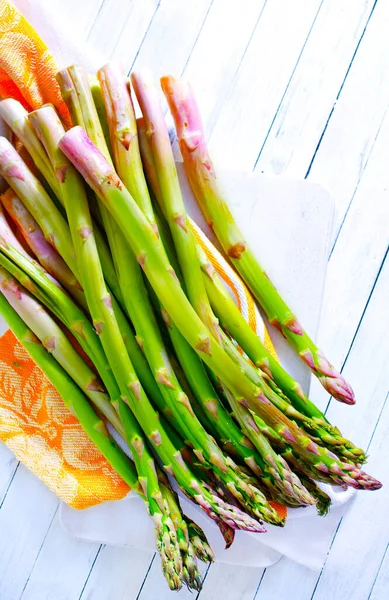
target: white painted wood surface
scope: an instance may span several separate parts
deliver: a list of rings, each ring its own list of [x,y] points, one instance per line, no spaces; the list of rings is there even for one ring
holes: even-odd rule
[[[387,485],[376,494],[360,493],[337,530],[325,567],[319,575],[286,559],[270,569],[257,570],[218,565],[205,570],[204,589],[197,597],[203,600],[386,600],[389,596],[389,522],[387,516],[389,501],[389,407],[388,403],[389,319],[389,262],[387,256],[389,233],[389,114],[389,1],[381,0],[102,0],[52,0],[51,7],[70,14],[75,32],[130,68],[147,65],[157,73],[184,73],[196,87],[213,153],[220,164],[293,177],[306,177],[327,187],[336,200],[336,216],[319,341],[333,361],[342,366],[355,388],[358,404],[350,409],[331,400],[328,414],[357,442],[370,448],[369,470]],[[58,522],[57,499],[0,444],[0,600],[163,600],[170,597],[152,553],[76,542],[63,533]],[[319,385],[312,385],[313,400],[326,408],[329,398]],[[178,598],[196,597],[183,590]]]

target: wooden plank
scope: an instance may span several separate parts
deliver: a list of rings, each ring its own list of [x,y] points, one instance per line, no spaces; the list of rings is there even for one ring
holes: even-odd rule
[[[358,441],[367,446],[376,424],[379,420],[376,432],[369,450],[370,457],[367,468],[369,472],[385,482],[389,474],[386,461],[389,420],[389,403],[384,404],[388,389],[387,363],[389,358],[389,344],[383,332],[388,330],[389,318],[386,310],[385,322],[376,318],[378,314],[384,317],[389,287],[389,260],[387,260],[377,284],[345,367],[345,374],[354,380],[357,388],[363,393],[362,400],[353,409],[334,402],[329,415],[351,437],[358,435]],[[389,531],[387,526],[383,527],[376,518],[376,514],[382,514],[388,501],[388,492],[385,487],[376,493],[360,492],[344,518],[334,539],[333,545],[319,581],[314,598],[322,598],[367,600],[372,578],[378,571],[378,564],[387,543]],[[316,573],[287,561],[282,561],[278,566],[267,570],[255,600],[287,597],[287,590],[298,591],[298,600],[308,600],[312,597],[318,577]],[[356,590],[359,584],[366,577],[355,577],[355,573],[363,573],[365,564],[370,565],[366,575],[367,584],[363,584],[363,593]],[[353,552],[349,553],[350,541],[353,540]],[[375,345],[372,353],[372,339]]]
[[[87,40],[91,47],[98,49],[102,56],[106,57],[106,60],[117,60],[128,70],[132,63],[141,44],[151,20],[158,9],[158,0],[126,1],[104,0],[91,29],[88,35]]]
[[[331,256],[328,267],[320,340],[333,361],[339,366],[343,363],[384,257],[389,241],[389,217],[387,197],[387,188],[389,184],[389,175],[385,158],[385,153],[389,143],[389,113],[388,111],[370,154],[370,157],[354,196],[348,213]]]
[[[8,489],[19,463],[13,453],[2,443],[0,443],[0,509]]]
[[[386,32],[389,25],[389,4],[385,2],[377,2],[362,42],[355,57],[341,92],[328,121],[324,134],[309,170],[309,180],[323,184],[335,197],[337,209],[334,230],[335,239],[350,202],[362,176],[386,113],[389,94],[389,79],[387,75],[389,67],[389,40]]]
[[[370,593],[369,596],[369,600],[386,600],[389,587],[389,544],[388,544],[377,574]]]
[[[234,80],[233,85],[223,106],[210,138],[210,148],[212,153],[224,167],[238,169],[252,169],[260,147],[270,126],[271,122],[284,91],[294,69],[322,3],[318,0],[297,0],[292,3],[286,3],[282,0],[274,0],[267,3]]]
[[[105,0],[90,0],[82,2],[79,0],[66,0],[66,12],[70,15],[77,15],[77,18],[71,20],[72,27],[74,27],[81,36],[87,36],[96,18],[101,7]],[[56,8],[52,7],[52,12]]]
[[[1,534],[0,557],[0,597],[9,600],[19,600],[22,591],[36,559],[45,540],[45,537],[58,507],[58,500],[34,474],[22,465],[20,465],[6,496],[0,512],[0,528]]]
[[[243,0],[239,2],[226,2],[222,0],[214,0],[206,20],[187,63],[183,69],[183,75],[194,87],[201,110],[206,133],[211,131],[218,117],[233,80],[260,19],[266,2],[265,0]]]
[[[264,569],[246,568],[238,566],[232,567],[232,565],[216,563],[209,570],[205,580],[203,589],[198,596],[199,600],[216,600],[216,598],[222,600],[252,600],[255,594],[264,571]]]
[[[121,599],[130,600],[135,600],[138,596],[140,588],[147,574],[147,570],[153,557],[153,553],[149,551],[140,549],[103,546],[97,557],[92,570],[81,594],[76,600],[117,600]]]
[[[356,405],[351,408],[347,407],[333,400],[327,413],[331,421],[335,423],[351,437],[358,435],[358,442],[366,447],[371,434],[377,422],[383,402],[388,391],[389,380],[387,367],[389,356],[389,340],[387,334],[389,326],[389,315],[387,309],[387,298],[385,294],[389,287],[389,259],[386,260],[365,313],[344,368],[345,376],[352,381],[358,400]],[[372,504],[377,497],[376,493],[371,500]],[[369,462],[369,469],[373,470]]]
[[[346,0],[340,3],[336,0],[328,0],[322,6],[301,57],[286,90],[256,162],[256,168],[267,174],[281,174],[293,177],[304,177],[341,87],[374,5],[374,0]]]
[[[57,512],[51,525],[39,554],[23,590],[20,600],[38,600],[65,599],[78,599],[81,593],[90,570],[99,548],[99,544],[78,541],[70,537],[62,527]]]
[[[146,34],[132,69],[140,69],[147,68],[152,70],[156,78],[168,73],[180,74],[189,56],[203,25],[212,2],[211,0],[189,0],[184,3],[180,0],[162,0],[158,10]]]
[[[386,252],[389,240],[389,218],[386,189],[389,182],[384,156],[389,142],[389,112],[387,112],[372,149],[367,163],[329,261],[319,336],[319,345],[325,349],[326,354],[335,365],[340,369],[346,357],[366,305]],[[316,380],[311,383],[311,395],[316,403],[324,408],[328,405],[329,396]],[[362,398],[356,389],[357,398]]]
[[[387,547],[389,532],[387,521],[384,516],[389,500],[389,491],[387,486],[374,494],[374,499],[367,493],[360,493],[355,503],[345,515],[336,536],[324,570],[312,597],[315,600],[332,598],[336,600],[364,600],[368,598]],[[371,457],[369,463],[369,469],[385,481],[389,474],[387,463],[387,458],[389,450],[389,402],[387,401],[370,446]],[[387,272],[380,291],[385,287],[386,295],[389,291],[389,260]]]
[[[345,367],[345,375],[355,380],[356,388],[363,392],[362,400],[351,409],[334,402],[331,406],[330,416],[350,437],[358,434],[358,441],[366,447],[377,423],[377,430],[369,449],[370,458],[367,467],[368,472],[385,482],[388,472],[386,457],[387,453],[389,418],[389,401],[384,405],[388,390],[388,379],[386,365],[389,359],[389,343],[383,332],[388,331],[389,319],[386,309],[389,286],[389,260],[387,260],[377,284]],[[376,515],[382,514],[389,499],[388,492],[385,486],[379,492],[359,492],[355,501],[349,509],[335,537],[332,548],[318,585],[314,598],[355,599],[366,600],[388,539],[389,531],[387,526],[383,527]],[[256,596],[261,600],[267,600],[272,590],[277,595],[279,589],[285,589],[288,581],[291,589],[299,589],[299,600],[305,600],[312,597],[315,586],[316,576],[306,576],[305,569],[286,564],[284,570],[282,562],[279,567],[279,580],[271,568],[266,574],[263,581],[266,593]],[[364,577],[355,577],[355,573],[364,571]],[[352,539],[353,553],[348,552]],[[265,583],[269,572],[270,584]],[[377,319],[377,315],[382,315],[383,321]],[[362,592],[358,590],[363,579]],[[374,352],[372,352],[372,340],[374,340]]]
[[[283,600],[289,598],[295,598],[299,600],[310,600],[314,587],[318,577],[318,572],[298,564],[291,560],[285,558],[273,567],[266,569],[253,600]]]

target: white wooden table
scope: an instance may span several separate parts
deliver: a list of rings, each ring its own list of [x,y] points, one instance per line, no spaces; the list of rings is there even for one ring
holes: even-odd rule
[[[212,152],[224,166],[308,179],[328,187],[337,205],[319,341],[336,365],[341,365],[355,390],[358,402],[352,409],[333,401],[314,383],[310,395],[353,440],[370,450],[369,470],[387,485],[376,494],[360,493],[337,529],[325,567],[318,574],[285,559],[265,571],[216,564],[204,572],[204,589],[197,597],[181,590],[179,599],[198,597],[202,600],[383,600],[389,598],[389,468],[388,336],[389,261],[387,255],[389,228],[389,0],[66,0],[52,0],[52,5],[72,16],[74,30],[129,68],[148,65],[157,73],[184,74],[193,84],[199,97]],[[158,562],[152,552],[100,546],[71,540],[58,526],[58,500],[0,444],[0,600],[162,600],[172,597],[163,581]]]

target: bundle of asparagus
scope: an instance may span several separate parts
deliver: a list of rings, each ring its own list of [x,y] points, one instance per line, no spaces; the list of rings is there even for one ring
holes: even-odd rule
[[[80,67],[72,66],[58,73],[58,79],[75,127],[67,131],[52,106],[47,105],[28,114],[18,102],[8,99],[0,102],[0,114],[31,158],[32,171],[7,139],[0,137],[0,172],[10,187],[1,197],[0,226],[0,312],[112,467],[143,499],[154,524],[162,568],[171,589],[202,587],[196,560],[213,561],[213,554],[201,529],[183,514],[172,482],[215,521],[229,546],[237,529],[265,533],[264,522],[281,527],[285,523],[273,502],[294,508],[315,504],[320,515],[328,512],[329,498],[317,482],[373,490],[382,485],[360,469],[367,456],[334,426],[273,357],[245,321],[196,239],[196,226],[186,214],[158,90],[149,75],[132,73],[132,87],[116,65],[108,64],[91,80]],[[190,86],[179,80],[166,76],[160,80],[174,118],[187,175],[197,199],[226,254],[246,282],[271,323],[279,328],[333,397],[350,404],[355,401],[351,388],[312,342],[247,247],[222,195],[205,143],[200,117]],[[108,423],[119,433],[130,449],[133,462],[118,448],[109,432]],[[90,360],[88,364],[71,343],[73,335]],[[132,97],[133,88],[143,116],[136,120]],[[11,221],[24,239],[24,246],[17,240]]]

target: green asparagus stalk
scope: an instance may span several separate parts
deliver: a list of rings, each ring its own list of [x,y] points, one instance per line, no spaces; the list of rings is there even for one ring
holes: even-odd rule
[[[196,556],[203,562],[214,562],[214,554],[202,529],[186,515],[184,515],[181,509],[178,496],[170,484],[165,472],[160,469],[158,471],[158,475],[161,485],[168,490],[169,500],[172,504],[174,516],[171,518],[177,523],[176,528],[179,523],[182,530],[181,541],[184,549],[186,543],[192,544]]]
[[[277,489],[278,500],[288,504],[298,505],[314,502],[309,494],[296,478],[289,477],[289,481],[284,476],[290,468],[281,461],[268,461],[268,453],[259,439],[255,446],[258,452],[253,454],[242,443],[242,435],[220,402],[208,379],[203,366],[199,362],[197,357],[189,345],[181,342],[181,335],[172,323],[167,320],[170,335],[174,348],[198,400],[212,422],[218,439],[227,440],[239,454],[255,472],[255,466],[260,467],[263,472],[263,479],[272,490],[273,498]],[[164,205],[154,162],[154,158],[149,147],[148,140],[142,140],[147,154],[147,171],[151,176],[156,194],[166,215],[166,204]],[[159,224],[159,230],[169,257],[180,280],[179,268],[176,264],[173,250],[163,225]],[[252,423],[252,418],[246,407],[240,406],[240,415],[246,411],[248,422]],[[262,434],[256,428],[250,427],[251,438]],[[280,467],[276,481],[272,473]],[[286,489],[281,489],[284,480]],[[153,131],[157,128],[153,124]],[[223,334],[219,337],[223,340]]]
[[[0,201],[0,235],[3,239],[5,241],[14,247],[22,254],[27,257],[29,256],[26,250],[22,245],[14,233],[11,229],[4,213],[3,206]],[[57,284],[58,286],[58,282],[54,282]]]
[[[248,247],[227,205],[206,146],[203,128],[197,104],[190,86],[185,82],[166,76],[161,79],[161,85],[169,104],[175,123],[185,167],[193,191],[209,223],[214,230],[226,254],[247,284],[262,307],[270,323],[280,330],[329,393],[339,400],[348,404],[355,403],[353,391],[344,378],[329,362],[304,330],[294,314],[282,298]]]
[[[91,323],[85,315],[64,292],[53,283],[34,261],[22,254],[9,243],[5,244],[0,236],[0,249],[9,259],[5,259],[0,253],[0,262],[10,272],[41,302],[46,305],[65,326],[70,330],[86,353],[90,357],[105,385],[111,398],[118,398],[119,392],[117,384],[103,350],[99,339]],[[126,334],[125,344],[140,380],[148,395],[158,403],[159,390],[145,358],[137,343],[132,329],[128,326],[128,331],[124,329],[124,321],[121,327],[121,331],[125,330]],[[12,268],[14,262],[22,271],[20,275]],[[26,273],[32,279],[32,283],[27,283],[25,277]],[[114,313],[119,316],[119,308]],[[10,259],[8,263],[3,262]]]
[[[187,523],[188,533],[189,539],[194,549],[195,553],[198,558],[204,562],[214,562],[214,555],[210,546],[201,528],[193,521],[189,517],[185,516],[185,519]]]
[[[195,552],[192,544],[189,539],[188,529],[187,524],[181,512],[177,495],[173,491],[170,486],[160,482],[161,492],[176,530],[178,543],[181,551],[181,555],[183,566],[183,579],[189,589],[192,590],[200,591],[202,587],[201,577],[198,569]]]
[[[85,298],[79,282],[60,255],[53,246],[46,241],[42,230],[34,218],[22,202],[10,187],[1,197],[1,201],[7,212],[18,227],[25,241],[42,266],[56,279],[61,283],[83,308],[86,308]]]
[[[218,476],[244,506],[249,508],[256,516],[275,523],[279,522],[278,516],[268,503],[263,495],[252,486],[243,481],[236,466],[223,454],[203,427],[193,411],[189,399],[182,389],[171,365],[143,280],[141,269],[134,256],[130,251],[122,262],[126,271],[122,273],[118,262],[119,277],[128,312],[135,327],[138,337],[167,405],[170,415],[174,416],[175,427],[182,431],[185,438],[192,444],[199,459],[210,463]],[[108,111],[108,118],[117,170],[126,177],[129,165],[131,164],[131,175],[128,179],[135,197],[139,199],[143,189],[147,189],[140,163],[139,149],[134,146],[130,156],[117,148],[117,130],[114,125],[119,123],[119,131],[127,129],[120,120],[126,109],[116,102]],[[121,77],[113,78],[109,65],[99,74],[104,83],[103,94],[107,105],[114,99],[121,97],[117,85]],[[132,164],[136,156],[138,157],[137,164]],[[136,128],[135,117],[132,122]],[[150,203],[149,212],[153,210]],[[124,93],[126,89],[123,79]]]
[[[110,153],[107,146],[99,118],[90,89],[87,75],[80,66],[72,66],[59,72],[57,76],[64,98],[67,103],[73,122],[83,127],[109,163],[113,165]],[[98,207],[107,235],[109,244],[115,265],[115,271],[121,270],[122,277],[126,275],[125,267],[122,263],[123,257],[130,252],[128,245],[119,227],[106,208],[97,197]],[[119,289],[121,306],[125,310],[125,303],[120,289]],[[121,319],[118,324],[121,329],[124,324]],[[114,294],[118,297],[114,289]]]
[[[155,500],[146,496],[139,482],[137,472],[132,462],[115,443],[110,437],[104,423],[96,414],[79,388],[67,373],[41,343],[20,317],[17,312],[7,300],[3,293],[0,293],[0,312],[16,336],[57,390],[67,407],[76,417],[88,436],[115,470],[129,486],[143,498],[149,513],[152,517],[155,525],[156,542],[162,561],[162,569],[171,589],[179,589],[181,585],[181,571],[182,567],[176,541],[174,537],[175,531],[169,513],[163,511]],[[142,467],[139,462],[139,472],[143,474]]]
[[[159,186],[164,209],[164,213],[171,232],[189,300],[203,322],[217,341],[220,337],[220,331],[217,320],[212,311],[205,288],[201,273],[195,242],[190,226],[180,188],[168,132],[159,98],[158,91],[149,75],[144,73],[132,73],[131,78],[132,84],[146,123],[146,132],[149,142],[158,178]]]
[[[325,416],[304,393],[299,383],[288,374],[262,343],[260,339],[248,324],[232,299],[201,247],[198,244],[197,249],[199,256],[206,288],[211,303],[222,326],[238,343],[255,365],[267,374],[275,383],[290,401],[295,409],[311,419],[312,424],[322,430],[321,441],[328,447],[334,447],[337,454],[352,462],[363,463],[367,459],[363,450],[357,447],[343,436],[337,428],[330,424]]]
[[[163,247],[150,225],[117,175],[80,127],[75,127],[65,134],[60,143],[61,148],[104,202],[120,226],[158,297],[167,312],[180,331],[205,362],[242,403],[247,405],[254,410],[258,408],[258,399],[260,406],[260,416],[271,425],[275,425],[281,431],[283,436],[293,439],[293,444],[307,453],[316,460],[318,465],[323,466],[323,448],[318,456],[317,446],[263,396],[262,390],[250,382],[209,333],[207,329],[195,312],[184,294],[167,258]],[[327,452],[325,468],[329,470],[333,467],[340,471],[341,475],[357,487],[365,489],[377,489],[381,484],[352,465],[348,465],[342,470],[337,459]]]
[[[302,473],[302,472],[297,470],[298,476],[305,486],[316,500],[316,505],[317,511],[319,516],[325,516],[328,514],[331,504],[331,499],[325,491],[313,480]]]
[[[359,463],[364,462],[366,457],[362,449],[356,447],[340,434],[339,430],[328,423],[322,414],[308,398],[303,403],[299,393],[303,394],[300,385],[294,381],[265,348],[258,337],[251,329],[236,306],[211,264],[207,259],[201,247],[197,242],[196,246],[208,293],[211,288],[213,295],[209,294],[211,302],[216,295],[219,312],[218,316],[222,320],[224,314],[231,314],[230,321],[239,323],[241,329],[247,330],[246,335],[255,348],[255,339],[267,354],[269,360],[263,365],[267,375],[271,377],[267,365],[273,364],[275,373],[284,373],[285,377],[280,379],[289,383],[289,390],[293,387],[293,391],[289,391],[289,396],[295,400],[292,404],[297,410],[301,410],[301,405],[306,406],[309,419],[299,418],[306,424],[310,425],[309,432],[320,432],[320,442],[332,449],[335,445],[337,454],[352,462]],[[160,207],[164,212],[164,207],[157,175],[149,142],[147,138],[145,124],[143,119],[138,119],[137,122],[143,163],[148,180]],[[178,273],[177,262],[172,246],[172,242],[167,233],[163,221],[158,222],[159,231],[170,261],[177,274]],[[237,352],[236,349],[226,337],[222,335],[222,340],[228,349],[246,372],[247,364]],[[190,224],[194,232],[197,228],[196,224],[190,220]],[[274,383],[273,391],[280,394]],[[272,385],[272,380],[268,379],[267,384]],[[247,345],[242,348],[247,351]],[[238,343],[242,338],[238,337]],[[248,355],[253,360],[253,356]],[[299,402],[295,402],[298,397]]]
[[[111,295],[113,308],[128,352],[141,381],[147,392],[152,397],[160,394],[146,360],[136,340],[133,332],[116,300],[115,295],[122,297],[113,264],[109,266],[110,256],[105,259],[104,263],[105,269],[103,268],[105,278],[110,281],[117,281],[115,293]],[[62,173],[64,166],[63,160],[65,160],[61,152],[55,155],[55,131],[58,139],[64,132],[58,117],[52,107],[47,106],[29,114],[30,119],[42,140],[45,142],[48,154],[53,159],[54,169],[57,173]],[[59,193],[63,202],[68,186],[67,182],[59,179]],[[57,129],[45,129],[45,115],[49,115],[55,122]],[[102,256],[101,251],[104,244],[100,243],[98,247],[99,256],[100,260]],[[73,191],[71,188],[67,193],[67,198],[69,202]],[[114,272],[114,276],[107,277],[107,269]]]
[[[26,148],[38,170],[49,185],[59,202],[63,204],[61,196],[59,181],[53,169],[43,146],[30,122],[28,113],[20,103],[13,99],[6,99],[0,102],[0,115]],[[120,294],[120,290],[111,256],[104,238],[101,234],[98,228],[95,228],[95,235],[99,253],[100,260],[102,264],[106,281],[117,299],[122,304]]]
[[[39,339],[43,345],[54,357],[97,408],[105,415],[108,420],[113,422],[114,427],[122,432],[121,424],[113,407],[110,402],[109,397],[101,381],[76,351],[69,340],[50,315],[38,301],[32,297],[4,267],[0,267],[0,286],[3,294],[11,305],[27,325]]]
[[[282,495],[281,498],[286,499],[287,503],[300,504],[314,504],[315,501],[283,458],[274,451],[268,440],[260,430],[250,412],[247,408],[237,401],[233,395],[227,389],[229,403],[243,431],[251,441],[266,463],[267,471],[273,479],[272,484],[276,489],[280,489]]]
[[[141,386],[127,354],[109,302],[109,296],[99,271],[99,266],[93,247],[93,231],[86,200],[82,201],[82,192],[78,189],[76,196],[78,198],[77,209],[73,206],[68,215],[75,242],[80,269],[84,273],[83,282],[88,303],[94,322],[120,388],[122,394],[126,399],[156,451],[161,458],[165,467],[171,470],[178,482],[192,498],[200,504],[212,518],[226,520],[229,525],[241,528],[247,528],[254,531],[263,530],[255,521],[240,511],[225,504],[197,481],[182,460],[181,454],[177,452],[161,425],[155,412]],[[84,188],[69,164],[65,176],[72,179],[75,186]],[[151,229],[153,238],[156,239],[155,232]],[[97,303],[95,295],[102,299]]]
[[[73,65],[61,71],[57,74],[57,78],[60,84],[63,97],[67,104],[74,123],[82,126],[110,164],[113,164],[110,153],[107,146],[100,121],[90,88],[88,78],[82,67]],[[99,209],[106,233],[116,269],[120,260],[120,254],[126,251],[127,245],[120,229],[103,204],[99,202]]]
[[[112,156],[112,149],[110,145],[110,136],[109,129],[103,97],[101,87],[98,78],[94,75],[88,75],[89,86],[98,117],[104,137],[105,142],[111,156]]]
[[[77,270],[74,253],[74,249],[71,240],[67,223],[39,181],[31,172],[14,148],[6,138],[0,138],[0,173],[18,196],[43,230],[45,238],[49,244],[56,248],[72,272],[77,276]]]
[[[136,120],[129,87],[126,82],[119,66],[109,62],[97,72],[106,112],[115,166],[121,165],[120,175],[125,185],[139,205],[154,230],[158,232],[155,216],[143,170],[140,154]]]
[[[194,446],[196,455],[202,460],[208,461],[219,477],[245,506],[249,506],[254,514],[274,523],[279,523],[278,516],[268,504],[262,494],[257,494],[253,485],[249,486],[241,480],[238,468],[225,457],[206,431],[192,410],[189,399],[183,391],[172,367],[144,284],[140,267],[133,255],[127,255],[125,279],[120,275],[123,296],[126,300],[128,312],[134,324],[149,363],[154,372],[156,380],[165,399],[169,413],[175,417],[175,427],[182,431],[186,439]],[[138,147],[132,146],[133,138],[127,153],[121,143],[119,149],[117,139],[133,126],[136,132],[136,125],[129,97],[126,107],[122,93],[127,93],[125,83],[121,86],[120,73],[116,73],[113,67],[108,65],[99,72],[105,102],[108,107],[107,111],[117,171],[126,178],[137,203],[141,206],[143,190],[147,188],[142,169]],[[152,210],[150,200],[145,207],[149,215],[148,220],[153,228],[155,221],[150,216]],[[128,115],[127,121],[122,117]],[[255,505],[259,503],[259,511]],[[128,175],[129,166],[131,176]]]
[[[28,113],[24,107],[17,101],[11,98],[0,101],[0,116],[7,124],[12,131],[23,144],[33,160],[35,165],[58,198],[58,183],[54,173],[52,171],[50,163],[42,145],[32,127],[28,119]]]
[[[132,74],[132,81],[146,124],[146,132],[148,136],[156,171],[165,214],[171,231],[183,275],[188,296],[197,313],[217,341],[221,342],[222,333],[209,303],[201,273],[196,247],[183,201],[176,171],[168,134],[156,88],[148,78],[140,74]],[[306,498],[310,498],[306,492]]]

